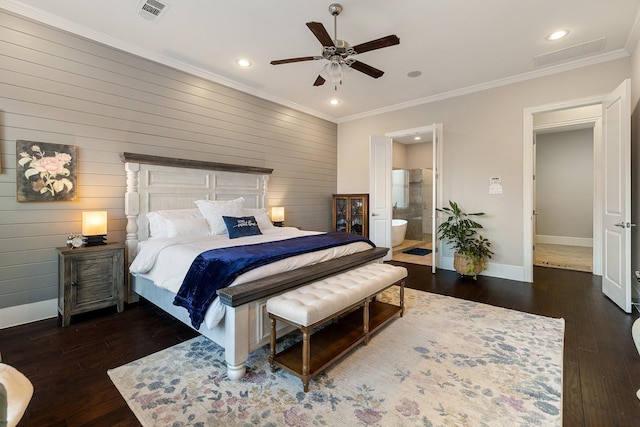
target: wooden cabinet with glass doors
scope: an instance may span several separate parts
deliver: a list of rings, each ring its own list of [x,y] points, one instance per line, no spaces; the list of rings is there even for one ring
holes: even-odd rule
[[[368,214],[368,209],[369,205],[368,200],[368,194],[334,194],[332,205],[332,227],[333,231],[342,231],[367,237],[369,233]]]

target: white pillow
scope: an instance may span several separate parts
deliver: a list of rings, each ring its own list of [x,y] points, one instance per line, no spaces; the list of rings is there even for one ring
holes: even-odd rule
[[[174,219],[166,220],[167,230],[167,237],[178,237],[199,236],[210,235],[210,229],[208,223],[205,218],[194,218],[192,219]]]
[[[203,218],[203,216],[197,208],[191,208],[187,209],[163,210],[150,212],[146,215],[149,223],[149,229],[150,233],[149,238],[164,238],[168,237],[166,220],[179,219],[188,219]]]
[[[266,209],[262,208],[243,208],[243,216],[253,216],[256,220],[261,231],[264,231],[275,227],[271,221]]]
[[[242,216],[243,210],[244,198],[241,197],[236,199],[227,201],[219,201],[201,200],[195,201],[196,204],[201,213],[207,221],[209,225],[211,234],[217,235],[226,234],[227,230],[222,216],[228,216],[237,217]]]

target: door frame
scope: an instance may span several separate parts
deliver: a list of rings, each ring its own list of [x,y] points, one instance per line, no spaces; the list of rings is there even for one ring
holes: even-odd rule
[[[524,269],[523,282],[533,282],[533,222],[534,218],[533,203],[534,146],[533,142],[534,132],[533,120],[534,114],[564,110],[600,104],[604,101],[606,94],[524,108],[523,113],[523,265]],[[601,160],[601,149],[597,145],[594,137],[594,145],[596,145],[594,152],[594,212],[600,212],[602,208],[602,201],[600,185],[602,165]],[[597,243],[601,247],[601,231],[598,229],[598,235],[594,235],[594,250]],[[594,231],[597,220],[594,215]]]
[[[538,132],[545,131],[554,131],[561,132],[565,130],[578,129],[590,129],[592,133],[591,142],[591,148],[593,152],[593,181],[592,208],[593,212],[592,231],[592,273],[595,275],[602,275],[602,228],[603,220],[602,177],[602,116],[597,117],[581,118],[558,123],[559,122],[533,126],[534,139]],[[537,211],[535,200],[537,196],[536,191],[536,184],[534,179],[533,186],[534,211]],[[535,239],[536,233],[536,219],[534,215],[532,239]],[[533,153],[534,159],[534,174],[536,174],[536,146]]]
[[[431,133],[434,135],[433,142],[432,168],[433,172],[434,199],[432,215],[433,215],[432,230],[436,230],[437,226],[438,216],[436,209],[442,207],[442,196],[443,156],[443,123],[433,123],[433,124],[407,129],[389,132],[383,135],[392,139],[419,134]],[[441,265],[442,252],[438,250],[438,241],[436,233],[432,233],[432,246],[433,250],[432,254],[432,273],[436,272],[437,266]],[[393,157],[393,149],[391,154]]]

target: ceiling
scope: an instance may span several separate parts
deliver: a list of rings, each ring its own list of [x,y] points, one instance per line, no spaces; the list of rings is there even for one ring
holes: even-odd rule
[[[404,0],[400,1],[362,0],[342,0],[343,11],[338,18],[337,37],[355,45],[392,34],[399,36],[400,45],[362,53],[355,58],[386,73],[377,80],[355,70],[351,71],[337,90],[328,82],[318,88],[312,85],[326,61],[321,60],[270,66],[270,60],[321,54],[321,45],[304,23],[312,21],[321,22],[333,38],[333,19],[328,10],[331,1],[305,0],[157,0],[168,5],[157,19],[147,20],[138,14],[145,0],[110,0],[101,2],[88,0],[0,0],[0,7],[112,46],[338,123],[378,112],[396,109],[484,89],[627,56],[633,50],[640,31],[636,22],[640,0]],[[551,42],[544,38],[559,28],[571,31],[563,40]],[[240,58],[250,59],[252,66],[242,70],[235,61]],[[341,101],[337,106],[330,105],[329,100],[335,97]]]

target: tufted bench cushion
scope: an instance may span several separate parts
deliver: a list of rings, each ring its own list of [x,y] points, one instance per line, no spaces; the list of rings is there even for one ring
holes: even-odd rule
[[[404,282],[407,275],[407,268],[380,263],[372,263],[320,280],[269,299],[266,306],[271,325],[270,351],[269,362],[273,372],[278,365],[301,378],[306,393],[309,387],[309,380],[360,343],[369,343],[369,336],[397,315],[402,316],[404,308]],[[297,327],[302,334],[302,340],[276,354],[276,324],[278,320]],[[399,291],[399,306],[376,300],[375,295],[397,284]],[[314,331],[314,327],[331,322],[331,324]]]
[[[351,306],[356,302],[362,300],[383,290],[407,276],[407,271],[404,267],[394,266],[389,264],[375,263],[370,264],[332,276],[272,298],[267,301],[267,311],[293,324],[304,326],[312,325]]]

